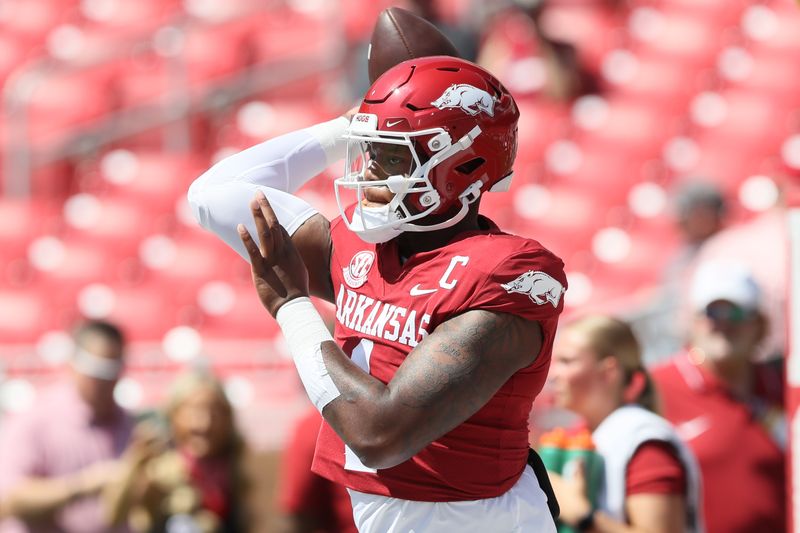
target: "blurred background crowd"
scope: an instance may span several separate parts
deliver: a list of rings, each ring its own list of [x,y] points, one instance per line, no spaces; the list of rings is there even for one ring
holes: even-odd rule
[[[521,111],[518,158],[511,193],[486,195],[481,208],[505,230],[535,238],[564,259],[570,286],[565,298],[565,321],[588,312],[617,316],[631,326],[641,349],[641,366],[662,368],[664,416],[682,416],[681,398],[700,393],[677,386],[671,357],[684,350],[695,367],[705,368],[693,347],[703,343],[698,316],[739,326],[757,314],[764,328],[738,339],[749,365],[775,370],[763,390],[721,372],[744,391],[734,397],[759,421],[780,407],[788,293],[786,205],[800,179],[800,9],[792,0],[379,0],[0,0],[0,176],[0,515],[14,515],[9,532],[27,522],[36,531],[110,531],[112,526],[140,531],[315,531],[314,519],[303,512],[330,504],[321,521],[332,525],[350,509],[336,489],[303,475],[319,417],[313,417],[278,329],[257,300],[246,263],[195,224],[184,198],[189,183],[213,162],[267,138],[332,118],[352,106],[367,89],[366,47],[378,12],[396,4],[434,21],[464,55],[492,71],[514,93]],[[747,276],[720,282],[716,301],[691,289],[697,266],[714,259],[747,266]],[[564,409],[587,415],[549,389],[536,402],[531,420],[534,445],[542,432],[571,419]],[[331,168],[299,193],[329,218],[338,214],[330,183],[341,169]],[[770,418],[775,447],[760,457],[780,476],[787,426]],[[759,295],[741,289],[750,275]],[[763,512],[783,515],[784,500]],[[347,531],[347,523],[319,530]],[[720,299],[735,308],[711,308]],[[742,518],[741,531],[757,531]]]

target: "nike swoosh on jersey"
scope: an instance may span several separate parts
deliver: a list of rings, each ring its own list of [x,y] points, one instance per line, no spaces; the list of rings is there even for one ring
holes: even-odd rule
[[[411,288],[409,292],[410,296],[416,296],[430,294],[435,292],[439,289],[433,288],[435,289],[421,289],[419,284],[417,284]]]

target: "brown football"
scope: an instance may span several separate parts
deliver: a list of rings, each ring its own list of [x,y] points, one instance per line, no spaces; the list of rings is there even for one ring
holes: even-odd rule
[[[416,58],[436,55],[459,56],[457,49],[449,39],[430,22],[404,9],[396,7],[391,7],[381,12],[376,21],[370,41],[368,57],[368,68],[369,78],[371,83],[387,70],[405,60]]]

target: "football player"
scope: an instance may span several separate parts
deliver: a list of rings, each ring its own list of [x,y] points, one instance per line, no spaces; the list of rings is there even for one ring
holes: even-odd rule
[[[349,488],[357,526],[361,532],[416,531],[555,531],[546,495],[528,463],[528,413],[545,380],[566,283],[562,261],[534,240],[505,233],[477,211],[483,193],[508,189],[516,153],[518,110],[512,95],[492,75],[469,61],[440,56],[406,61],[387,71],[371,86],[356,113],[264,142],[216,164],[192,184],[188,197],[200,224],[217,234],[251,263],[254,282],[262,303],[280,324],[307,393],[325,419],[318,439],[313,470]],[[330,222],[291,193],[344,155],[344,175],[333,183],[340,216]],[[331,337],[308,295],[336,303],[335,334]]]

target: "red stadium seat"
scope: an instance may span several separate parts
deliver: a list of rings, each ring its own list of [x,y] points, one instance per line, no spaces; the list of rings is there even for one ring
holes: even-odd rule
[[[768,4],[752,3],[743,13],[741,20],[741,30],[744,36],[750,40],[749,47],[757,54],[765,53],[774,57],[780,56],[786,59],[796,59],[800,49],[800,34],[797,30],[800,20],[800,14],[795,3],[785,0],[780,0]]]
[[[180,3],[176,0],[138,0],[134,2],[122,0],[109,0],[102,2],[81,2],[80,13],[90,24],[124,33],[135,33],[155,29],[160,25],[181,14]]]
[[[537,98],[518,99],[518,104],[520,112],[519,126],[519,146],[515,168],[518,169],[528,163],[540,164],[545,150],[550,143],[566,134],[571,127],[568,107],[556,105],[550,102],[545,102]]]
[[[727,27],[738,23],[742,11],[749,2],[745,0],[729,0],[725,1],[711,0],[659,0],[656,4],[659,10],[665,13],[686,16],[702,21],[718,28]]]
[[[626,152],[626,156],[635,156],[650,155],[656,152],[666,137],[676,130],[682,124],[682,119],[676,116],[667,109],[656,105],[652,102],[631,98],[624,94],[614,94],[605,100],[605,109],[595,118],[591,127],[583,123],[579,113],[573,113],[573,120],[579,128],[574,137],[581,148],[587,151],[592,151],[601,147],[613,148],[616,152]]]
[[[640,52],[639,54],[630,56],[633,61],[630,74],[625,74],[613,85],[612,94],[618,98],[631,104],[638,103],[648,107],[654,111],[667,112],[674,114],[679,114],[685,111],[685,107],[692,95],[702,88],[703,77],[697,69],[681,61],[677,61],[671,58],[659,57]]]
[[[649,177],[647,161],[649,156],[658,152],[655,147],[629,146],[612,138],[583,135],[572,144],[558,144],[548,150],[547,159],[550,174],[560,186],[572,187],[581,194],[592,198],[593,203],[603,206],[617,206],[625,204],[630,186]]]
[[[169,76],[165,60],[154,54],[138,54],[120,62],[120,75],[115,81],[115,90],[118,96],[120,105],[122,109],[145,105],[155,105],[161,103],[170,89],[177,86],[178,81],[173,81]]]
[[[74,129],[93,125],[106,116],[114,108],[114,101],[107,85],[108,71],[104,69],[86,71],[71,72],[57,72],[45,75],[34,83],[32,88],[17,86],[17,98],[21,105],[19,113],[23,113],[28,123],[28,139],[41,145],[59,140],[69,134],[74,133]]]
[[[273,99],[253,100],[243,104],[231,115],[229,124],[222,128],[216,136],[216,144],[221,148],[233,148],[237,150],[247,148],[270,138],[326,120],[333,118],[334,114],[310,104],[307,98]]]
[[[0,32],[0,82],[4,83],[9,74],[24,63],[30,56],[30,50],[22,40],[16,38],[11,34]]]
[[[38,236],[55,231],[59,228],[58,212],[55,206],[46,201],[33,201],[25,199],[17,199],[5,197],[0,197],[0,257],[21,256],[25,254],[29,243]]]
[[[251,60],[245,39],[246,33],[252,26],[249,20],[245,20],[247,24],[237,23],[206,27],[199,25],[190,25],[185,30],[183,48],[181,56],[185,62],[185,66],[190,86],[202,85],[217,81],[224,77],[241,71]]]
[[[716,21],[703,20],[691,15],[683,15],[675,13],[666,13],[650,10],[652,20],[639,29],[634,28],[632,35],[638,40],[632,47],[636,55],[657,56],[686,64],[698,66],[706,66],[711,64],[715,58],[717,51],[721,45],[719,27],[714,32],[708,27]],[[636,21],[636,11],[634,11],[632,20]]]
[[[251,34],[250,39],[257,63],[265,63],[285,60],[308,59],[315,59],[328,54],[337,47],[344,46],[340,39],[341,34],[335,24],[331,24],[331,18],[327,17],[323,11],[312,13],[302,13],[289,8],[264,13],[259,27]]]
[[[174,51],[166,45],[161,52],[135,54],[124,62],[118,78],[115,83],[121,106],[125,108],[141,106],[170,106],[183,105],[186,99],[204,96],[213,84],[220,82],[227,76],[240,72],[246,65],[248,58],[242,44],[240,31],[227,32],[225,28],[190,26],[182,29],[174,28],[160,29],[165,35],[164,40],[175,40]]]
[[[111,320],[123,326],[129,339],[133,341],[160,341],[166,332],[189,319],[184,312],[186,303],[180,298],[179,291],[156,283],[144,282],[131,285],[116,285],[101,283],[88,283],[69,293],[61,305],[75,316]]]
[[[788,111],[800,107],[800,70],[797,66],[800,55],[800,48],[793,56],[775,55],[771,52],[761,51],[752,56],[752,65],[747,74],[740,79],[731,81],[731,87],[740,90],[753,92],[767,99],[777,108],[782,108]]]
[[[0,288],[0,344],[11,343],[33,343],[45,331],[56,328],[59,323],[60,313],[58,307],[53,305],[53,299],[50,292],[39,288],[29,289],[16,289]]]
[[[585,248],[596,225],[605,220],[609,206],[580,187],[558,183],[552,183],[547,185],[524,185],[514,189],[513,206],[517,218],[511,227],[513,232],[534,238],[558,254],[566,256],[581,248]]]
[[[35,281],[40,287],[48,287],[55,291],[69,292],[89,283],[100,282],[115,284],[123,282],[135,274],[135,264],[130,263],[134,258],[119,255],[109,248],[101,247],[79,240],[65,240],[49,236],[40,238],[32,242],[28,250],[27,258],[36,274]]]
[[[43,44],[48,33],[55,27],[75,15],[75,6],[65,2],[59,6],[54,6],[52,0],[4,0],[3,9],[0,15],[0,33],[12,35],[29,45]]]
[[[172,210],[178,197],[185,195],[191,182],[209,166],[205,158],[192,154],[173,153],[150,150],[129,150],[119,149],[104,153],[99,162],[99,172],[109,190],[110,196],[124,198],[132,203],[146,206],[149,211],[159,210],[167,213]]]
[[[260,302],[252,285],[233,286],[233,299],[227,312],[215,315],[203,314],[202,321],[198,329],[203,336],[237,338],[248,339],[271,338],[278,334],[279,329],[275,321],[268,313]]]
[[[240,257],[212,234],[198,230],[191,233],[187,232],[184,237],[175,239],[165,235],[154,234],[142,240],[139,249],[139,259],[145,268],[147,277],[154,282],[194,290],[205,282],[216,279],[230,280],[244,277],[244,274],[249,274],[246,264]]]
[[[343,0],[341,3],[341,18],[343,26],[343,31],[348,43],[354,43],[369,39],[377,16],[382,10],[394,6],[397,2],[390,0]]]
[[[146,203],[120,195],[94,195],[84,194],[68,199],[64,207],[65,229],[65,236],[70,239],[81,240],[105,247],[118,253],[130,253],[138,250],[138,245],[142,238],[155,232],[164,232],[175,222],[172,213],[166,213],[160,210],[154,210]]]
[[[773,153],[794,125],[790,116],[766,95],[740,89],[731,89],[720,93],[705,93],[693,101],[692,114],[695,130],[694,135],[702,151],[704,146],[718,146],[727,145],[728,149],[739,154],[759,154],[766,155]]]

